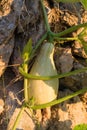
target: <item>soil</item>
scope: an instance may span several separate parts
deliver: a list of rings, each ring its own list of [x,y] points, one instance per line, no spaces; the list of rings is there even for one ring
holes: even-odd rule
[[[71,130],[73,129],[75,125],[82,124],[87,124],[87,92],[83,94],[82,94],[62,103],[46,109],[34,111],[33,115],[32,117],[32,112],[28,109],[25,110],[17,127],[17,130],[67,130]],[[20,77],[18,71],[17,67],[10,67],[8,66],[6,70],[0,79],[0,130],[11,130],[15,120],[21,107],[23,102],[24,102],[23,89],[23,80],[21,76]],[[87,22],[87,11],[85,11],[80,3],[72,4],[57,3],[52,0],[51,1],[47,0],[44,0],[44,4],[47,11],[48,19],[50,26],[51,30],[56,33],[60,32],[74,25],[78,25],[79,23],[83,23]],[[63,73],[78,69],[87,66],[86,64],[86,60],[87,56],[81,44],[77,42],[73,41],[68,42],[64,41],[63,42],[63,43],[55,41],[55,49],[54,60],[58,73]],[[87,86],[87,73],[85,72],[78,75],[68,77],[60,79],[60,82],[58,94],[58,98],[60,98],[68,95],[75,92],[76,91]],[[28,37],[32,37],[33,41],[33,47],[40,38],[45,31],[45,29],[43,26],[43,22],[40,23],[40,28],[39,26],[39,22],[41,21],[34,19],[32,18],[34,23],[35,20],[37,25],[31,26],[34,24],[33,23],[29,23],[30,28],[30,32],[28,33],[29,29],[28,27],[26,33],[27,35],[24,42],[27,41]],[[15,36],[15,40],[16,44],[14,44],[14,48],[13,53],[9,62],[9,66],[11,63],[15,64],[21,62],[19,53],[17,51],[17,44],[18,42],[21,46],[20,42],[24,39],[24,35],[22,35],[23,31],[25,31],[26,22],[23,26],[22,31],[20,26],[16,29],[18,29],[18,34],[14,31]],[[77,30],[77,31],[67,35],[67,37],[74,36],[78,35],[79,34],[81,30]],[[37,17],[40,17],[37,8],[39,7],[37,6],[33,6],[31,12],[31,14],[35,13],[33,9],[37,10]],[[4,14],[9,13],[10,8],[7,9],[5,5],[3,9],[1,8],[4,6],[0,5],[0,10],[6,9],[8,11]],[[42,32],[39,32],[38,36],[36,30],[44,29],[43,30]],[[0,1],[3,5],[3,0]],[[30,8],[28,5],[25,7]],[[10,2],[12,0],[6,0]],[[19,22],[22,22],[21,18]],[[31,5],[32,7],[32,3],[31,1]]]

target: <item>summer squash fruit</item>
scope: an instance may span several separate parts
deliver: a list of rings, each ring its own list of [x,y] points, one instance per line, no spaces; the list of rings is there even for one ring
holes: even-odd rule
[[[35,104],[42,104],[47,103],[51,101],[52,101],[57,98],[58,89],[59,83],[59,79],[57,78],[49,80],[32,80],[34,79],[29,80],[29,98],[33,97],[35,101]],[[51,43],[44,43],[41,48],[40,52],[35,61],[31,69],[30,74],[40,76],[48,76],[57,75],[57,70],[56,70],[53,58],[54,52],[54,45]]]

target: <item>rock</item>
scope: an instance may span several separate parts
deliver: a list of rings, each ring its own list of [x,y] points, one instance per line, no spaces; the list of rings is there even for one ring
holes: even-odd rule
[[[22,0],[7,0],[9,1],[4,2],[6,1],[1,1],[0,5],[1,3],[0,18],[0,76],[2,75],[7,66],[11,55],[13,50],[14,44],[14,32],[17,26],[18,22],[18,18],[20,14],[21,10],[22,4],[18,4],[22,2]]]
[[[12,64],[21,64],[22,62],[21,53],[25,45],[30,38],[32,39],[32,44],[34,48],[40,38],[42,37],[45,32],[44,20],[43,19],[42,9],[39,7],[41,7],[39,1],[40,0],[34,1],[36,0],[26,0],[24,3],[21,14],[19,18],[17,30],[15,34],[15,45],[12,58]],[[18,73],[19,75],[18,67],[15,66],[13,69],[17,76]]]
[[[76,125],[85,123],[86,125],[87,123],[87,113],[85,108],[84,107],[82,102],[78,96],[76,97],[74,97],[74,98],[64,102],[60,104],[59,103],[58,116],[59,120],[57,121],[59,122],[58,125],[58,129],[60,130],[64,129],[65,130],[70,130]],[[60,96],[61,94],[64,98],[64,96],[72,93],[71,91],[67,90],[63,91],[65,92],[60,92]]]
[[[7,96],[5,101],[6,109],[7,107],[6,112],[6,114],[8,118],[9,122],[7,125],[7,130],[12,130],[12,128],[19,112],[20,112],[22,103],[23,96],[21,92],[22,91],[22,87],[23,83],[22,82],[18,82],[13,85],[7,88]],[[22,114],[17,126],[17,129],[30,130],[35,130],[35,125],[33,121],[32,114],[31,116],[31,111],[27,108],[26,107]]]
[[[87,124],[87,112],[84,106],[82,101],[80,100],[79,96],[77,96],[69,100],[67,100],[59,104],[52,107],[51,110],[51,118],[48,122],[48,123],[45,128],[41,129],[44,130],[72,130],[74,127],[75,126],[79,124]],[[64,89],[64,91],[59,91],[58,97],[59,99],[68,95],[72,94],[73,92],[68,89]]]
[[[76,91],[83,88],[87,86],[87,71],[84,71],[86,72],[76,74],[71,76],[65,77],[60,79],[60,84],[61,88],[66,87],[64,88],[68,88],[74,91]],[[81,69],[85,67],[85,65],[82,65],[85,64],[85,62],[83,63],[83,61],[81,61],[82,63],[81,63],[78,61],[74,60],[73,69],[74,70]]]
[[[32,119],[30,114],[29,109],[25,109],[25,111],[23,111],[23,112],[20,119],[16,129],[25,130],[35,130],[35,125]],[[7,130],[12,130],[12,128],[17,117],[17,116],[21,109],[20,108],[16,108],[12,116],[8,125],[8,126]]]
[[[7,67],[9,60],[10,57],[12,53],[14,45],[14,37],[13,37],[7,42],[9,43],[0,45],[0,77],[2,75],[5,70],[6,66]]]
[[[59,3],[61,11],[62,10],[66,10],[64,11],[70,12],[75,15],[78,16],[78,12],[79,14],[82,13],[78,10],[81,10],[81,3],[80,2],[74,3],[70,3],[66,2],[66,3],[61,2]]]
[[[27,1],[19,0],[9,0],[5,2],[3,1],[1,1],[0,6],[0,76],[2,75],[5,70],[7,66],[11,55],[13,51],[13,47],[14,47],[14,51],[12,59],[12,64],[20,63],[21,57],[19,52],[23,50],[24,46],[29,39],[30,38],[32,38],[33,42],[34,45],[40,38],[44,33],[45,30],[43,18],[41,9],[39,5],[39,0],[37,1],[31,1],[25,0]],[[15,39],[13,40],[13,39],[15,35]],[[15,70],[18,72],[18,69]],[[21,39],[20,41],[17,39]],[[9,53],[6,53],[7,51]],[[10,45],[10,49],[9,47]],[[19,60],[18,58],[19,56]],[[14,41],[15,40],[15,43]],[[6,52],[5,51],[6,49]]]
[[[62,87],[69,88],[71,90],[76,91],[80,89],[85,88],[87,85],[87,73],[83,73],[75,75],[67,77],[66,77],[60,80],[60,83]]]
[[[22,81],[19,81],[14,84],[9,84],[7,88],[6,89],[6,95],[5,104],[6,110],[5,108],[6,115],[5,114],[4,117],[7,116],[9,121],[7,125],[7,130],[12,130],[12,128],[16,119],[17,116],[20,110],[21,110],[22,102],[24,99],[23,100],[23,95],[22,91],[23,83]],[[33,121],[33,116],[32,118],[31,112],[27,107],[24,112],[23,112],[18,124],[17,129],[30,130],[35,130],[35,125]],[[8,73],[11,72],[11,74],[10,76],[9,75],[6,74],[7,77],[6,78],[7,79],[9,80],[10,77],[11,76],[12,78],[12,73],[14,73],[10,70]],[[8,75],[9,76],[9,78],[8,77]]]
[[[60,73],[70,72],[73,67],[73,62],[74,60],[71,52],[71,48],[56,48],[56,50],[55,54],[56,52],[55,57],[55,62],[57,70],[61,72]]]

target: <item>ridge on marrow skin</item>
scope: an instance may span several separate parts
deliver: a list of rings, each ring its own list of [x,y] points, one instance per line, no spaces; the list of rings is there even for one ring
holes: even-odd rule
[[[33,97],[35,101],[35,104],[42,104],[47,103],[55,99],[56,99],[58,91],[59,81],[60,80],[56,78],[56,79],[49,80],[45,81],[41,80],[32,80],[34,79],[29,80],[29,98]],[[40,76],[44,76],[57,75],[57,71],[55,67],[55,65],[53,59],[54,49],[54,45],[51,43],[44,43],[42,46],[42,47],[39,54],[36,59],[34,64],[33,65],[31,69],[30,74]]]

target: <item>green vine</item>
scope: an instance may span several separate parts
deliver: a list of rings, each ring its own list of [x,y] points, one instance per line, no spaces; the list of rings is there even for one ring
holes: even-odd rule
[[[61,74],[49,76],[37,76],[26,73],[20,66],[19,71],[25,78],[29,79],[42,80],[51,80],[55,78],[62,78],[66,77],[80,73],[85,72],[87,69],[87,67],[82,68],[84,69],[80,69],[70,72]]]

